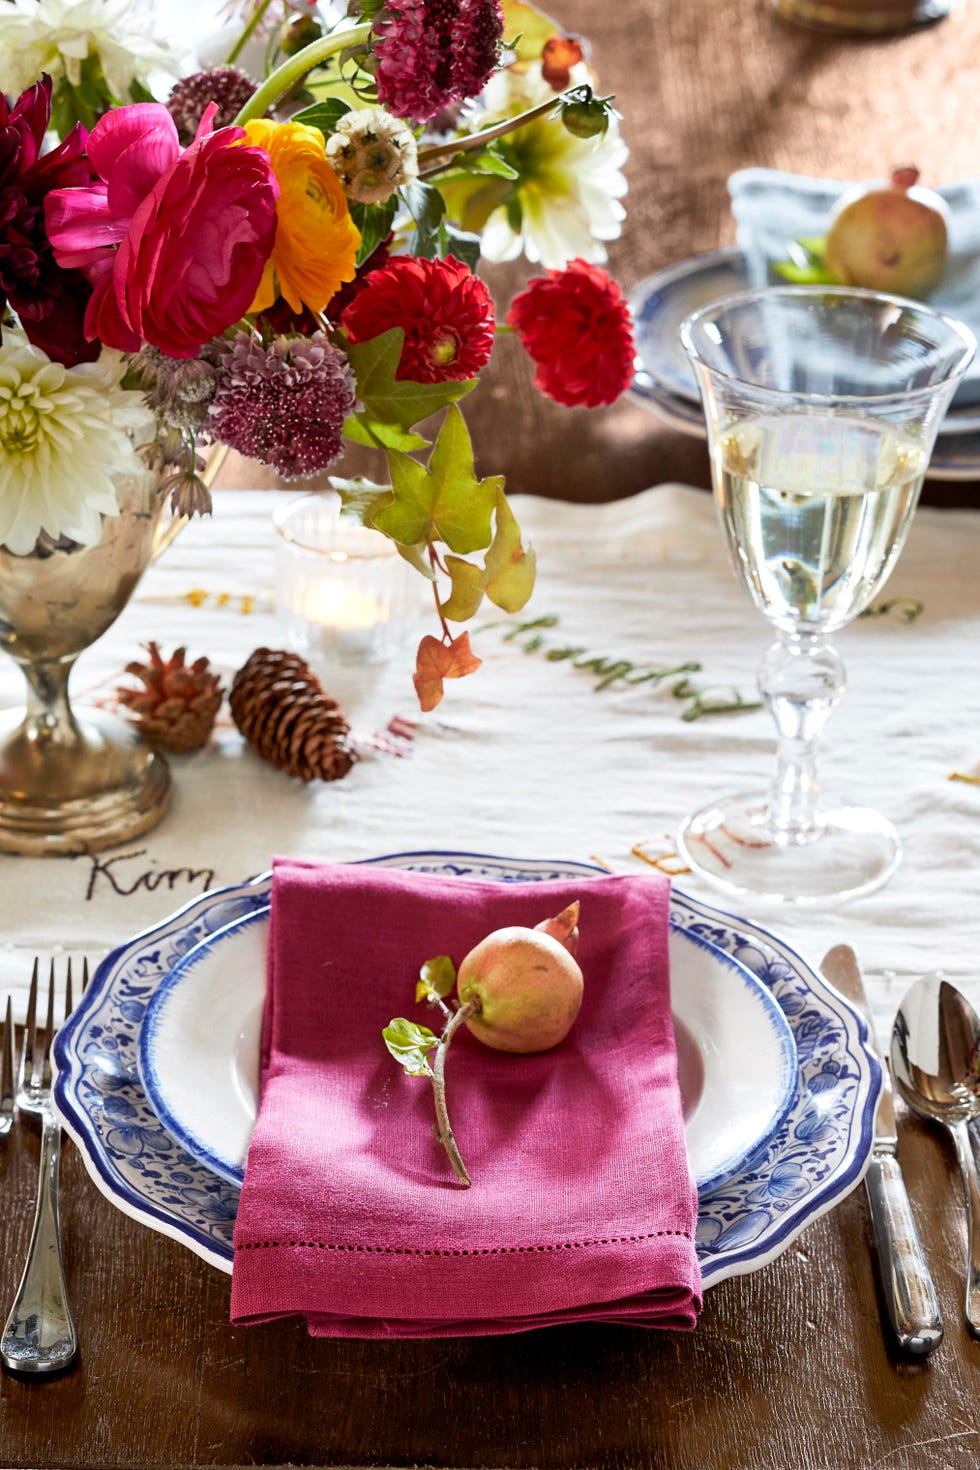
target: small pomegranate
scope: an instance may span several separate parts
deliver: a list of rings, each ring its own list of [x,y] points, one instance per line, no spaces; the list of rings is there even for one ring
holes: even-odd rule
[[[462,961],[457,975],[457,991],[463,1007],[475,1000],[479,1006],[465,1023],[473,1035],[490,1048],[513,1053],[532,1053],[554,1048],[567,1036],[580,1010],[583,993],[583,973],[564,942],[547,930],[553,925],[569,939],[575,930],[578,906],[573,904],[574,915],[559,916],[536,928],[511,927],[495,931],[479,943]]]
[[[927,189],[917,187],[918,169],[910,166],[893,169],[890,181],[846,194],[835,209],[825,243],[825,263],[841,283],[916,298],[924,297],[942,281],[946,268],[948,249],[948,208],[941,196]]]

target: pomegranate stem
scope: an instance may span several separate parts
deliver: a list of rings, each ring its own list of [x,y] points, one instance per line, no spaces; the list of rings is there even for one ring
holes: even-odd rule
[[[479,998],[472,997],[453,1013],[440,1038],[434,1056],[432,1068],[432,1078],[437,1124],[437,1137],[445,1148],[455,1173],[464,1187],[470,1187],[471,1181],[459,1151],[449,1119],[447,1107],[444,1075],[446,1054],[453,1037],[460,1026],[480,1009]]]

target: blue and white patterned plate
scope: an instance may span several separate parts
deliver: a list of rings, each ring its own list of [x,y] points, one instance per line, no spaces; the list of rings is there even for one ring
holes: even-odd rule
[[[670,917],[683,928],[737,958],[769,988],[789,1022],[797,1051],[798,1073],[792,1105],[779,1128],[737,1176],[700,1204],[697,1243],[704,1285],[753,1271],[777,1257],[807,1223],[834,1206],[863,1177],[869,1157],[882,1072],[866,1044],[867,1028],[860,1016],[784,942],[743,918],[736,919],[674,889]],[[265,875],[250,882],[200,896],[162,923],[113,952],[100,965],[83,999],[57,1036],[54,1048],[56,1108],[100,1190],[128,1215],[186,1245],[217,1267],[230,1272],[238,1188],[193,1159],[162,1127],[145,1096],[136,1067],[140,1027],[150,998],[177,961],[208,935],[267,905],[270,879]],[[600,871],[587,864],[426,852],[378,858],[375,863],[434,873],[510,882],[591,877]]]

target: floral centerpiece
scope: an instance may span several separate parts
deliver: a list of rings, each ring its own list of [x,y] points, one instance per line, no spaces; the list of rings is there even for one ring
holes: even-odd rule
[[[152,77],[167,63],[165,48],[139,34],[123,0],[12,0],[0,17],[0,191],[0,547],[27,555],[41,537],[91,543],[117,508],[117,485],[144,464],[156,471],[179,516],[211,509],[203,451],[224,445],[298,480],[330,469],[350,442],[375,448],[387,471],[377,480],[333,478],[346,512],[390,539],[432,585],[437,625],[419,648],[415,682],[423,709],[438,704],[445,680],[478,667],[463,625],[486,598],[505,611],[518,611],[533,590],[534,563],[498,476],[479,477],[460,401],[475,387],[500,331],[515,331],[534,361],[536,386],[562,404],[591,406],[615,401],[632,376],[633,344],[623,294],[600,266],[622,219],[624,147],[610,99],[597,97],[583,42],[524,0],[363,0],[332,27],[306,6],[255,0],[239,12],[240,35],[228,61],[265,30],[267,64],[261,77],[230,64],[180,78],[164,102],[151,97]],[[516,296],[501,322],[477,265],[523,253],[543,270]]]

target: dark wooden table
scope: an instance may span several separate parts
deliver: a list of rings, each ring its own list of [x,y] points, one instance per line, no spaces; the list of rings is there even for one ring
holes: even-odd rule
[[[576,1327],[507,1338],[384,1344],[311,1341],[297,1322],[234,1330],[228,1323],[228,1279],[168,1239],[133,1224],[100,1196],[70,1146],[63,1167],[67,1264],[85,1347],[79,1367],[58,1382],[34,1383],[0,1377],[0,1465],[83,1470],[218,1465],[426,1465],[454,1467],[751,1467],[838,1470],[842,1467],[972,1467],[980,1463],[980,1349],[961,1327],[963,1221],[952,1155],[940,1138],[911,1122],[902,1132],[903,1159],[947,1319],[947,1342],[927,1364],[896,1362],[883,1341],[863,1190],[853,1194],[763,1271],[712,1288],[696,1333],[681,1337],[632,1329]],[[626,285],[682,256],[732,240],[723,181],[733,168],[753,162],[853,178],[879,174],[894,160],[915,159],[931,183],[977,173],[975,109],[980,89],[980,9],[964,4],[935,30],[891,41],[855,42],[819,38],[780,22],[761,0],[618,0],[617,5],[561,0],[566,25],[590,34],[602,82],[618,93],[632,150],[630,220],[611,262]],[[483,470],[507,470],[511,488],[582,500],[614,499],[668,478],[707,484],[705,450],[628,404],[593,414],[563,412],[537,395],[515,343],[503,341],[491,376],[471,405]],[[27,1240],[37,1141],[17,1135],[0,1148],[0,1302],[10,1300]],[[520,277],[512,271],[494,278],[501,300]],[[948,487],[947,497],[970,504],[974,487]]]

